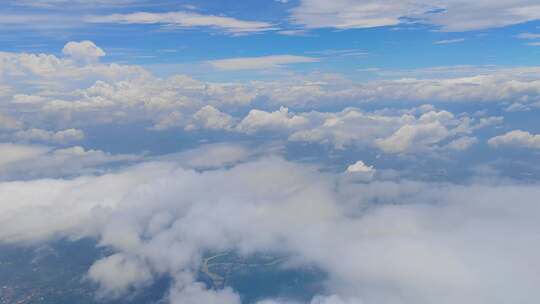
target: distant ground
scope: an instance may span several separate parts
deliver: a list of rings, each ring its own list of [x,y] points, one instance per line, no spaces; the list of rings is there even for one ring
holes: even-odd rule
[[[86,239],[78,241],[59,241],[45,245],[22,246],[0,245],[0,304],[42,303],[47,304],[115,304],[132,303],[137,304],[162,303],[170,283],[169,278],[163,278],[152,286],[120,300],[100,300],[95,298],[96,286],[84,278],[85,274],[94,261],[109,254],[108,250],[97,248],[95,241]],[[229,285],[240,294],[244,303],[251,303],[257,300],[268,298],[281,298],[305,300],[322,291],[323,273],[316,269],[286,269],[283,265],[285,258],[261,254],[246,258],[240,257],[232,252],[207,254],[199,274],[200,280],[212,288],[219,289]]]

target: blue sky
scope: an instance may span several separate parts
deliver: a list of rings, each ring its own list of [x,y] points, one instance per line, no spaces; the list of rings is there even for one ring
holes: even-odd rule
[[[350,17],[339,11],[348,1],[338,1],[334,8],[326,8],[331,12],[315,11],[313,17],[302,17],[303,10],[309,10],[316,6],[316,1],[301,3],[294,1],[284,3],[269,0],[240,3],[236,1],[199,1],[195,3],[176,1],[107,1],[84,1],[68,4],[61,1],[13,1],[4,8],[4,15],[13,19],[17,16],[31,16],[37,21],[18,20],[4,21],[1,37],[6,42],[2,44],[2,51],[58,53],[67,40],[91,40],[109,53],[106,61],[146,65],[159,74],[173,72],[154,66],[159,65],[180,65],[178,69],[190,70],[190,66],[201,64],[208,60],[238,57],[254,57],[286,54],[319,58],[317,63],[290,65],[289,70],[301,72],[318,71],[342,73],[354,78],[369,78],[377,76],[363,70],[376,68],[387,70],[409,69],[455,65],[479,65],[514,66],[538,65],[540,48],[532,45],[540,39],[519,39],[517,35],[525,33],[537,33],[540,23],[529,16],[508,16],[507,25],[503,27],[484,16],[486,24],[475,25],[470,28],[461,28],[465,22],[454,16],[442,24],[430,20],[406,15],[407,8],[403,8],[403,14],[396,24],[391,20],[373,25],[354,25],[354,15]],[[203,16],[223,16],[231,20],[265,24],[263,30],[243,32],[218,25],[197,26],[192,24],[179,26],[167,20],[164,14],[178,12]],[[140,22],[115,20],[103,23],[85,22],[91,16],[127,15],[141,12],[154,13],[159,20],[151,24],[144,24]],[[515,9],[511,4],[500,9],[491,9],[487,3],[483,9],[488,13],[497,14],[501,11]],[[393,17],[394,13],[379,9],[372,13],[378,18]],[[319,22],[326,17],[335,19],[334,24]],[[527,6],[527,0],[514,5],[518,8]],[[208,71],[199,77],[210,78],[213,73]],[[342,27],[339,22],[352,22]],[[445,16],[448,12],[432,13]],[[427,7],[438,7],[428,2]],[[314,22],[308,26],[302,23]],[[220,75],[226,79],[230,75]],[[47,21],[39,20],[50,17]]]
[[[278,294],[256,300],[253,304],[426,304],[539,303],[538,254],[540,167],[540,5],[537,0],[259,0],[255,1],[91,0],[5,0],[0,15],[0,245],[15,246],[88,239],[106,249],[81,276],[95,285],[96,304],[127,298],[165,278],[172,283],[162,291],[164,304],[247,304],[242,294],[231,286],[216,288],[201,283],[199,268],[206,253],[235,252],[246,258],[262,253],[293,258],[282,266],[297,271],[315,266],[326,274],[319,290],[301,300],[284,298]]]

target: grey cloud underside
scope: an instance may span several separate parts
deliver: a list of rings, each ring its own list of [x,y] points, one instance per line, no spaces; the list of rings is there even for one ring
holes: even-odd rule
[[[538,298],[538,268],[533,262],[540,252],[537,234],[540,210],[536,200],[540,188],[536,184],[494,183],[475,183],[465,186],[397,180],[376,180],[358,183],[339,173],[322,173],[315,167],[285,161],[278,157],[264,157],[257,160],[242,162],[229,168],[196,172],[174,160],[145,162],[104,174],[82,176],[71,179],[44,179],[0,183],[0,220],[3,224],[0,239],[5,242],[27,242],[62,237],[94,237],[113,250],[113,254],[94,263],[87,276],[99,284],[101,297],[122,297],[133,287],[143,288],[162,275],[172,276],[174,283],[168,297],[169,303],[240,303],[240,297],[233,289],[210,290],[194,280],[202,259],[201,251],[236,251],[243,255],[268,251],[293,256],[295,261],[289,267],[316,265],[329,274],[326,284],[327,295],[313,299],[312,303],[486,303],[528,302],[532,298]],[[232,151],[234,164],[250,156],[237,149]],[[195,157],[202,158],[195,154],[181,156],[184,160]],[[206,150],[207,161],[213,161],[213,154]],[[270,300],[262,303],[281,303],[281,300]]]

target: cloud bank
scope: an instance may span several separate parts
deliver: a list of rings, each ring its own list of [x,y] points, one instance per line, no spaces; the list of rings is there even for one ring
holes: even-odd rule
[[[311,303],[494,303],[525,302],[537,297],[538,269],[533,262],[540,252],[536,244],[540,210],[535,198],[540,194],[538,185],[507,184],[471,184],[467,186],[406,181],[379,180],[363,183],[343,179],[339,173],[322,173],[312,166],[289,162],[275,157],[264,157],[222,169],[193,171],[174,161],[153,161],[98,175],[81,176],[71,179],[44,179],[0,183],[0,221],[3,227],[0,237],[3,242],[28,242],[60,237],[94,237],[115,253],[96,262],[88,271],[88,278],[99,284],[101,297],[117,297],[146,286],[161,276],[170,276],[174,283],[167,297],[170,303],[240,303],[240,296],[231,289],[208,289],[195,279],[205,251],[234,251],[246,256],[259,252],[274,252],[292,257],[287,266],[294,268],[315,265],[329,274],[324,293]],[[281,303],[287,300],[270,300],[262,303]]]

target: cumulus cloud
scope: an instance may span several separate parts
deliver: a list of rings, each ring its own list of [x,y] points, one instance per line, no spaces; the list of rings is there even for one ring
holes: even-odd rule
[[[233,125],[233,120],[232,116],[222,112],[218,109],[212,106],[208,105],[203,107],[193,115],[191,123],[186,126],[186,129],[191,130],[199,128],[211,130],[230,130]]]
[[[308,120],[304,117],[292,114],[286,107],[280,107],[279,111],[269,112],[258,110],[251,110],[245,118],[238,124],[237,129],[242,132],[248,133],[248,134],[260,131],[277,131],[297,128],[308,124]]]
[[[0,146],[1,155],[0,162],[0,166],[5,166],[14,163],[34,158],[48,152],[50,149],[46,147],[38,146],[20,145],[8,143],[1,143]]]
[[[387,153],[410,153],[443,151],[447,149],[466,148],[475,143],[467,136],[476,130],[488,126],[499,121],[499,119],[486,118],[477,120],[467,116],[457,117],[450,112],[431,109],[426,112],[416,116],[411,113],[396,113],[392,114],[374,113],[367,113],[352,108],[336,113],[320,113],[312,112],[303,114],[309,122],[305,128],[293,131],[289,136],[289,140],[293,141],[314,142],[324,144],[330,144],[340,149],[350,146],[377,148]],[[446,146],[444,142],[452,139],[453,142]]]
[[[122,254],[114,254],[93,264],[88,271],[88,279],[99,282],[100,287],[98,297],[118,297],[136,289],[144,288],[152,282],[153,278],[151,273],[143,262],[131,259]]]
[[[515,130],[507,133],[503,135],[496,136],[488,140],[489,145],[496,147],[516,147],[536,149],[540,149],[540,135],[535,135],[525,131],[519,130]]]
[[[0,97],[5,103],[4,117],[9,113],[9,128],[20,127],[26,124],[38,129],[49,129],[54,122],[55,129],[81,128],[86,125],[121,122],[126,123],[143,121],[152,123],[157,130],[179,127],[191,129],[224,127],[217,121],[230,126],[242,117],[230,117],[232,112],[238,113],[238,108],[245,110],[253,109],[254,104],[267,108],[287,107],[306,110],[325,108],[331,105],[337,109],[373,102],[434,102],[501,103],[510,102],[521,105],[525,109],[531,108],[540,98],[540,81],[538,77],[538,68],[489,69],[485,70],[468,67],[442,68],[425,71],[414,71],[398,75],[396,79],[361,82],[352,81],[336,75],[312,75],[267,81],[258,81],[239,83],[201,81],[185,75],[176,75],[166,78],[160,78],[137,66],[106,64],[94,61],[78,62],[69,57],[61,58],[46,54],[32,54],[0,53],[0,79],[10,87],[10,94]],[[8,119],[0,116],[0,123],[7,125]],[[213,108],[222,113],[210,119],[208,115],[219,114]],[[264,114],[255,109],[252,115]]]
[[[351,173],[359,172],[363,172],[370,173],[368,172],[373,172],[376,170],[372,167],[374,166],[368,166],[362,161],[357,161],[357,162],[347,167],[346,172]]]
[[[78,175],[84,173],[100,172],[104,170],[103,166],[133,162],[141,158],[135,155],[115,155],[98,150],[86,150],[79,146],[57,149],[48,146],[6,143],[0,143],[0,180],[30,179],[42,177],[58,177]]]
[[[83,131],[76,129],[68,129],[55,132],[36,128],[15,132],[15,138],[25,141],[39,141],[46,142],[63,143],[75,141],[79,141],[84,139],[85,135]]]
[[[439,121],[422,124],[418,124],[412,125],[408,124],[403,126],[388,138],[380,139],[376,141],[377,145],[384,151],[390,153],[401,153],[413,149],[421,148],[435,144],[448,136],[449,132]]]
[[[373,166],[369,166],[364,163],[364,162],[359,160],[355,163],[348,166],[345,172],[347,174],[347,178],[351,178],[351,180],[367,181],[371,181],[374,177],[376,173],[376,171]]]
[[[100,48],[95,45],[92,41],[84,40],[86,41],[76,42],[72,41],[67,43],[64,47],[62,51],[63,54],[68,56],[76,60],[86,62],[91,61],[96,61],[101,57],[106,55],[104,51]]]

